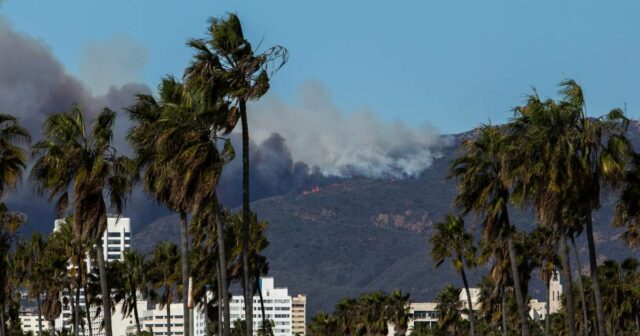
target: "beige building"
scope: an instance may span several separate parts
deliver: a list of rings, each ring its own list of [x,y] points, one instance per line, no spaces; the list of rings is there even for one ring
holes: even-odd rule
[[[294,336],[298,335],[302,336],[306,335],[306,301],[307,303],[306,295],[302,294],[298,294],[298,295],[292,298],[292,335]]]

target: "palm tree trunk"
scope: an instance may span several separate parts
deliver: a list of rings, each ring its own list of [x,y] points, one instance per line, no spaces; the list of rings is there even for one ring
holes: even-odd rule
[[[4,303],[2,302],[0,302],[0,336],[5,336],[5,325],[4,316],[5,312]]]
[[[507,318],[506,315],[506,292],[505,287],[503,284],[501,289],[502,293],[501,307],[502,323],[502,332],[503,336],[507,336],[508,332]]]
[[[76,333],[77,327],[76,323],[77,319],[76,313],[76,306],[74,296],[74,292],[71,286],[71,284],[70,283],[68,288],[67,286],[68,297],[71,308],[72,325],[73,329],[72,331],[74,336],[79,336]]]
[[[51,320],[53,321],[49,321],[49,336],[55,336],[55,320]]]
[[[184,330],[183,336],[190,336],[189,331],[189,314],[188,299],[189,293],[188,289],[189,285],[189,272],[188,249],[188,231],[187,216],[185,212],[180,212],[181,241],[181,257],[183,293],[182,292],[183,302],[183,314],[184,324],[183,322]]]
[[[87,319],[87,323],[89,327],[88,329],[89,331],[89,336],[93,336],[91,313],[89,299],[89,294],[88,287],[85,282],[83,289],[84,287],[85,301],[85,306]]]
[[[518,312],[520,317],[521,323],[521,336],[528,336],[530,335],[528,323],[528,317],[527,310],[521,285],[517,262],[515,250],[511,233],[509,231],[506,238],[508,246],[510,263],[512,276],[514,285],[514,289],[516,300],[518,307]],[[511,227],[507,219],[507,230],[511,230]]]
[[[253,301],[250,282],[249,257],[249,240],[250,218],[250,179],[249,170],[250,166],[249,155],[249,134],[246,110],[246,102],[242,97],[239,101],[239,105],[242,128],[242,142],[243,186],[243,212],[242,216],[243,220],[242,231],[242,257],[243,283],[246,326],[246,336],[253,336]]]
[[[133,294],[135,298],[134,301],[134,305],[133,307],[137,333],[140,334],[141,332],[141,326],[139,318],[139,314],[138,312],[136,291],[135,286],[132,281],[132,285],[131,287],[133,291],[132,296]]]
[[[576,260],[576,264],[578,269],[577,284],[580,295],[581,302],[584,327],[583,328],[583,335],[588,336],[589,334],[589,322],[587,308],[587,303],[584,290],[582,279],[582,274],[581,272],[582,268],[578,251],[574,235],[570,233],[570,237]]]
[[[475,322],[473,308],[473,304],[471,296],[469,289],[467,278],[464,270],[464,266],[462,266],[461,271],[460,273],[463,281],[468,302],[468,316],[470,324],[470,334],[471,336],[475,336]],[[462,258],[458,257],[461,262],[462,262]]]
[[[111,300],[107,274],[104,256],[102,237],[97,239],[96,245],[97,259],[99,272],[101,289],[102,303],[102,308],[104,325],[104,329],[106,336],[112,336],[111,309]]]
[[[38,336],[43,336],[42,315],[42,309],[41,305],[40,294],[38,294],[36,300],[37,298],[37,304],[38,324]]]
[[[167,334],[165,335],[170,336],[171,334],[171,312],[170,307],[171,303],[170,301],[166,303],[167,318],[166,316],[167,322]],[[184,336],[187,336],[185,335],[183,333]],[[184,326],[184,323],[183,324]]]
[[[217,214],[215,219],[216,223],[218,254],[219,276],[218,280],[222,307],[218,307],[222,310],[223,316],[223,320],[219,321],[219,325],[223,322],[222,336],[230,336],[230,311],[228,289],[226,257],[226,251],[224,239],[224,230],[221,218]],[[216,209],[220,208],[216,203]]]
[[[81,272],[82,272],[81,268],[78,263],[77,272],[78,272],[76,280],[75,299],[75,310],[74,331],[74,335],[79,336],[80,334],[79,326],[80,326],[81,311],[80,298],[80,293],[82,285],[82,276]]]
[[[575,313],[573,297],[573,291],[571,271],[568,250],[566,243],[566,239],[565,235],[560,235],[559,242],[559,254],[560,256],[564,281],[562,282],[563,292],[565,299],[568,332],[569,336],[576,336],[575,325]]]
[[[217,269],[218,273],[217,284],[218,290],[217,294],[218,306],[218,335],[216,336],[222,336],[223,334],[223,307],[222,290],[223,286],[222,286],[220,278],[221,276],[221,268],[219,263],[217,263],[218,267]]]
[[[605,336],[605,322],[600,285],[600,281],[597,272],[597,260],[593,232],[593,226],[591,214],[590,212],[586,218],[586,229],[588,245],[589,255],[590,272],[593,283],[593,291],[595,299],[598,334],[600,336]]]
[[[545,336],[549,336],[550,334],[550,304],[551,300],[550,283],[550,278],[546,280],[547,297],[547,301],[545,309],[546,309],[545,322]]]
[[[261,288],[258,288],[259,297],[260,301],[261,310],[262,318],[262,327],[266,332],[266,323],[265,308]]]

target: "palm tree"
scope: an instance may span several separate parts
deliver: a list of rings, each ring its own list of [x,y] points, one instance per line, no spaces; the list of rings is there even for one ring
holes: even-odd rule
[[[387,298],[387,307],[386,311],[387,317],[387,321],[393,324],[395,329],[396,335],[405,335],[408,327],[408,321],[411,317],[410,310],[410,295],[399,290],[394,290]]]
[[[497,243],[503,240],[507,242],[511,273],[521,324],[522,336],[529,336],[528,318],[527,307],[525,303],[512,235],[514,228],[510,221],[508,207],[510,200],[510,168],[508,162],[511,150],[508,138],[498,126],[483,125],[479,130],[476,139],[466,139],[461,145],[462,155],[452,163],[450,177],[458,177],[458,194],[454,201],[465,215],[473,211],[479,216],[483,216],[483,239]]]
[[[529,238],[532,245],[536,247],[533,251],[533,258],[536,264],[539,268],[540,278],[546,286],[547,294],[546,317],[550,316],[550,307],[549,303],[551,302],[550,283],[553,276],[559,264],[556,245],[557,239],[551,229],[546,227],[539,227],[529,234]],[[545,318],[545,335],[548,336],[550,332],[550,318]]]
[[[181,231],[181,257],[183,304],[185,320],[188,320],[189,310],[187,302],[189,277],[188,247],[189,243],[187,213],[197,214],[202,211],[219,212],[219,206],[217,202],[216,187],[224,164],[232,160],[235,154],[229,140],[225,139],[222,151],[218,150],[218,133],[221,127],[217,119],[222,110],[227,110],[227,104],[210,104],[204,100],[202,95],[195,93],[174,78],[168,77],[162,80],[159,90],[160,102],[150,95],[139,95],[136,104],[128,109],[133,126],[129,133],[128,138],[135,151],[138,165],[146,190],[155,196],[158,201],[179,214]],[[185,334],[190,326],[185,326]]]
[[[4,336],[7,329],[4,318],[5,312],[9,302],[13,299],[12,295],[15,289],[14,285],[10,280],[14,261],[11,257],[10,252],[16,241],[19,227],[25,223],[26,219],[21,213],[9,212],[4,203],[0,203],[0,336]]]
[[[451,335],[458,335],[460,332],[460,327],[462,319],[460,313],[460,311],[463,305],[459,299],[460,289],[449,284],[442,289],[438,294],[436,298],[437,305],[435,309],[439,312],[438,328],[443,331]]]
[[[36,300],[38,319],[38,335],[43,336],[42,315],[42,296],[44,292],[44,288],[42,279],[51,276],[43,271],[43,264],[45,260],[45,250],[47,242],[45,238],[39,233],[34,233],[28,241],[18,246],[15,255],[19,257],[19,266],[21,270],[20,281],[26,289],[28,297]]]
[[[452,258],[453,269],[460,274],[463,282],[467,298],[470,327],[470,335],[475,336],[475,321],[473,309],[473,304],[464,267],[465,263],[468,267],[472,267],[475,259],[475,249],[473,245],[473,236],[464,230],[464,220],[460,217],[456,217],[451,214],[447,214],[445,221],[436,224],[434,233],[430,239],[431,247],[431,256],[438,268],[447,258]]]
[[[634,251],[640,247],[640,154],[633,154],[630,166],[624,177],[622,190],[618,201],[615,208],[615,212],[613,220],[613,226],[626,228],[621,237]]]
[[[30,136],[27,130],[19,125],[18,119],[11,115],[5,114],[0,114],[0,201],[4,199],[6,192],[14,189],[21,178],[23,172],[26,167],[26,156],[21,146],[30,142]],[[6,299],[4,291],[7,280],[8,273],[7,269],[8,265],[8,252],[13,242],[18,225],[22,222],[18,217],[14,217],[15,214],[8,212],[5,205],[1,203],[0,207],[2,224],[0,222],[0,336],[4,336],[5,331],[4,318],[4,303]]]
[[[84,281],[88,270],[86,270],[85,258],[92,245],[87,242],[82,240],[75,236],[72,228],[73,216],[69,216],[51,236],[49,242],[51,249],[60,255],[66,256],[70,266],[66,275],[69,299],[72,306],[73,316],[74,335],[78,336],[80,333],[81,316],[80,293],[84,286]]]
[[[114,293],[113,300],[117,303],[122,303],[121,313],[128,318],[133,312],[135,320],[137,333],[142,333],[137,304],[138,294],[146,296],[146,285],[147,281],[145,272],[147,267],[145,260],[145,256],[135,251],[124,251],[122,261],[115,261],[110,264],[109,274],[114,278],[118,279],[113,287]]]
[[[529,97],[526,105],[515,109],[516,117],[512,128],[521,138],[520,154],[524,153],[525,159],[520,161],[525,168],[518,170],[523,180],[523,195],[532,199],[541,224],[555,224],[564,235],[559,240],[559,248],[566,281],[569,267],[566,243],[566,238],[571,236],[570,228],[564,220],[563,214],[569,211],[577,211],[584,220],[588,245],[590,270],[593,284],[599,335],[604,336],[604,315],[600,290],[600,282],[597,275],[597,262],[593,235],[592,212],[600,207],[600,196],[602,187],[616,187],[623,178],[629,155],[632,151],[629,143],[625,136],[628,121],[621,110],[615,109],[602,118],[595,119],[586,117],[584,98],[581,87],[572,80],[566,80],[560,84],[563,97],[559,103],[550,99],[543,102],[535,93]],[[575,330],[569,325],[569,333],[575,336]],[[573,314],[568,313],[567,322],[573,319]],[[568,306],[572,306],[572,300],[567,300]],[[570,296],[572,291],[568,290],[564,293]]]
[[[213,102],[217,100],[221,91],[236,107],[228,114],[224,115],[228,125],[227,130],[232,130],[240,118],[242,130],[243,192],[243,221],[244,225],[243,242],[243,285],[245,301],[246,329],[247,336],[252,336],[252,296],[250,276],[249,253],[250,190],[249,175],[249,134],[246,105],[248,101],[257,100],[269,90],[269,78],[286,63],[288,56],[287,50],[281,46],[275,46],[261,53],[256,52],[248,40],[244,36],[239,18],[235,14],[231,14],[226,18],[211,18],[208,32],[209,40],[202,40],[192,39],[187,44],[196,51],[190,66],[185,70],[185,77],[189,86],[196,87],[208,97],[214,96]]]
[[[171,336],[171,315],[170,306],[174,299],[174,295],[180,277],[179,268],[179,255],[177,246],[170,242],[161,242],[155,246],[152,258],[149,265],[150,269],[148,270],[152,288],[163,290],[159,296],[159,301],[161,308],[166,307],[167,315],[167,335]],[[188,320],[184,320],[186,325]]]
[[[32,155],[37,159],[29,177],[39,194],[49,193],[49,200],[56,199],[56,208],[59,218],[63,216],[71,204],[75,216],[72,222],[74,236],[80,241],[95,242],[100,279],[106,336],[112,336],[110,293],[104,256],[102,236],[107,226],[107,203],[118,215],[122,213],[128,194],[132,191],[134,176],[134,164],[127,157],[119,155],[111,145],[116,113],[105,107],[98,115],[92,124],[91,130],[86,127],[83,109],[75,105],[71,110],[50,115],[45,122],[44,127],[45,140],[39,142],[32,147]]]
[[[312,336],[339,336],[344,335],[341,331],[335,319],[330,315],[324,312],[319,312],[311,318],[311,323],[309,327],[309,334]]]

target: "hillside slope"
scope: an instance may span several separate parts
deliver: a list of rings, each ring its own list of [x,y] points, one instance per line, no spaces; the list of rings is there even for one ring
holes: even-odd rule
[[[455,194],[455,182],[446,179],[446,171],[455,153],[455,145],[467,134],[457,136],[452,147],[419,177],[395,180],[349,179],[308,194],[273,197],[252,203],[252,209],[258,213],[260,218],[270,222],[268,236],[271,243],[265,252],[277,286],[287,286],[292,294],[307,293],[310,313],[320,310],[331,310],[338,299],[348,295],[353,296],[366,291],[402,289],[411,293],[415,300],[431,300],[446,283],[460,284],[459,279],[447,263],[437,270],[429,258],[428,237],[435,221],[442,219],[451,209],[451,201]],[[609,226],[613,203],[609,200],[595,216],[595,227],[599,258],[620,258],[633,254],[616,240],[618,232]],[[148,251],[156,241],[167,239],[178,240],[177,217],[165,217],[143,228],[134,238],[134,248]],[[520,228],[529,229],[534,225],[532,216],[522,211],[513,211],[512,219]],[[471,284],[475,283],[486,270],[480,269],[471,272]],[[530,292],[533,296],[542,298],[539,286],[533,284]],[[469,226],[478,230],[477,223],[472,217],[468,219]],[[582,264],[586,264],[586,250],[581,248]],[[580,237],[578,243],[586,246]]]

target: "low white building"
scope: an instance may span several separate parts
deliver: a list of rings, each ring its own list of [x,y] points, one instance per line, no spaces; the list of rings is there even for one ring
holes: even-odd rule
[[[38,317],[37,312],[30,310],[22,311],[19,316],[23,332],[26,333],[31,333],[34,335],[38,335],[39,329]],[[49,325],[47,321],[42,316],[41,318],[42,328],[43,332],[48,331]]]
[[[153,333],[153,335],[168,335],[167,310],[167,305],[161,308],[158,304],[148,307],[146,301],[139,301],[138,304],[139,317],[142,331],[149,331]],[[180,336],[184,336],[184,323],[183,306],[181,302],[178,302],[170,304],[169,308],[171,319],[170,318],[171,335]],[[128,322],[123,323],[124,327],[121,333],[116,333],[115,327],[113,334],[116,336],[120,335],[124,336],[136,333],[137,329],[135,324],[135,320],[132,315]]]

